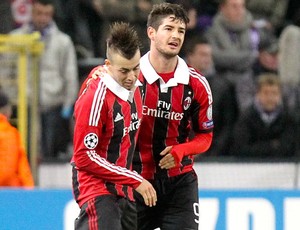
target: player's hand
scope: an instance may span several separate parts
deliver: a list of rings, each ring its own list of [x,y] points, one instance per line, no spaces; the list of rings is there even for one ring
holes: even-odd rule
[[[141,194],[143,198],[146,205],[150,207],[155,206],[157,201],[157,197],[156,192],[151,183],[144,179],[143,180],[142,182],[135,190]]]
[[[168,169],[172,168],[176,166],[176,162],[174,157],[172,156],[170,152],[172,148],[172,146],[169,146],[165,148],[160,154],[161,156],[165,156],[160,160],[159,165],[162,169]]]
[[[106,67],[105,69],[103,66],[98,66],[98,68],[92,75],[91,79],[97,80],[98,78],[103,77],[105,73],[107,73]]]

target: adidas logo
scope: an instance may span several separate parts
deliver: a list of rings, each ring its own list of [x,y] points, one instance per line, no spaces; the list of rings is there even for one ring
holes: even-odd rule
[[[124,119],[122,115],[119,113],[117,113],[116,118],[115,116],[114,122],[116,122]]]

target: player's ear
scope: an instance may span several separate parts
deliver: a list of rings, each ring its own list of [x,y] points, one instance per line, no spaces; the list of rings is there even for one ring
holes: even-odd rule
[[[156,30],[152,27],[151,26],[147,28],[147,34],[149,39],[152,40],[153,40],[156,33]]]
[[[110,60],[109,59],[105,59],[104,63],[106,66],[110,66],[111,64]]]

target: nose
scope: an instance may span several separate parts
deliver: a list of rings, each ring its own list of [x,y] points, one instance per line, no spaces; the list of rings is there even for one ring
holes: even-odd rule
[[[172,38],[178,38],[178,32],[173,32],[172,34]]]
[[[181,37],[182,35],[182,31],[179,29],[174,29],[172,32],[172,38],[176,38],[176,39]]]
[[[137,77],[135,72],[136,71],[132,70],[128,72],[127,77],[129,79],[133,81],[133,79],[134,81],[136,77]]]

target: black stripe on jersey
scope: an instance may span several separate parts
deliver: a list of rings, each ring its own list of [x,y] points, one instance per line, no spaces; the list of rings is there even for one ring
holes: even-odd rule
[[[136,145],[134,154],[132,163],[133,167],[134,170],[140,174],[142,171],[142,165],[140,153],[139,148],[139,144],[137,143]],[[144,103],[145,97],[147,89],[147,84],[143,81],[145,81],[145,79],[141,79],[139,80],[143,83],[142,86],[139,87],[142,95],[142,100],[144,105]],[[140,131],[139,135],[143,135]]]
[[[135,129],[129,132],[130,140],[130,147],[128,151],[129,154],[127,156],[126,168],[128,168],[129,169],[131,165],[133,159],[134,151],[136,145],[135,141],[135,137],[137,130]],[[131,104],[131,114],[136,114],[137,112],[135,100],[133,100],[133,102]],[[133,118],[130,119],[132,120],[130,121],[135,122],[139,120],[133,120]]]
[[[196,115],[196,113],[192,106],[193,102],[194,95],[193,91],[189,85],[184,85],[183,95],[182,100],[182,109],[184,114],[183,118],[180,122],[178,129],[179,134],[177,139],[178,143],[185,143],[186,139],[189,135],[190,131],[190,129],[188,129],[188,125],[191,118],[192,116],[197,117],[197,122],[198,120],[198,112]],[[182,160],[181,162],[182,168],[186,165],[188,165],[192,164],[192,161],[189,157],[185,156]],[[191,103],[187,109],[187,104],[190,100],[190,104]],[[192,124],[190,125],[193,125],[193,121]]]
[[[120,153],[120,144],[122,141],[124,126],[124,119],[120,119],[122,120],[114,121],[114,125],[112,137],[110,142],[108,146],[108,151],[107,160],[112,163],[116,163],[117,159],[118,160]],[[120,104],[119,104],[116,99],[113,106],[113,118],[114,120],[117,116],[123,116],[122,112],[122,108]]]
[[[108,191],[112,194],[118,194],[117,190],[115,186],[117,186],[115,184],[110,182],[106,182],[105,184]]]
[[[128,186],[124,185],[123,187],[122,185],[122,191],[124,192],[125,196],[125,197],[129,197],[128,190]]]
[[[78,176],[77,174],[78,172],[75,167],[76,167],[75,164],[76,163],[71,163],[72,167],[72,180],[73,188],[75,199],[76,200],[78,200],[78,198],[80,194],[80,192],[78,188],[79,188]]]
[[[165,140],[168,133],[169,120],[164,118],[158,117],[156,117],[153,132],[153,142],[153,153],[160,153],[161,151],[165,149],[166,145]],[[172,92],[172,87],[169,87],[167,93],[162,93],[160,89],[159,91],[159,95],[158,100],[161,101],[171,104]],[[153,154],[155,162],[159,162],[159,161],[162,157],[158,154]],[[157,86],[159,90],[160,88],[159,83],[157,80]],[[157,167],[158,170],[161,167]],[[167,176],[167,172],[165,169],[166,174]],[[170,110],[167,112],[171,112]],[[159,109],[158,106],[157,109]]]
[[[191,118],[193,111],[191,108],[191,104],[189,105],[187,105],[188,102],[192,103],[193,99],[194,96],[193,91],[189,85],[184,85],[182,101],[182,110],[184,115],[179,124],[178,131],[179,134],[177,139],[178,143],[182,143],[186,142],[186,139],[189,135],[190,130],[188,129],[188,125]]]
[[[141,174],[142,170],[142,165],[140,155],[139,147],[138,142],[135,149],[135,152],[133,158],[132,165],[133,163],[133,168],[137,173]],[[139,135],[142,135],[140,132]]]
[[[194,131],[198,133],[199,131],[200,133],[199,120],[199,115],[200,111],[201,107],[200,109],[200,104],[195,100],[193,100],[191,106],[191,115],[192,127]]]

